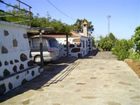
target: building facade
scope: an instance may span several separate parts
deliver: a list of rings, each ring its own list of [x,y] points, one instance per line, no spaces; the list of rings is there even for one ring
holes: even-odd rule
[[[77,58],[79,57],[83,57],[87,55],[92,49],[90,46],[92,46],[90,42],[91,40],[91,39],[84,36],[71,36],[69,37],[68,38],[68,56],[77,57]],[[67,44],[66,40],[66,36],[65,38],[66,35],[61,35],[61,37],[55,36],[56,39],[59,43],[60,51],[60,53],[61,51],[60,56],[64,57],[67,56],[67,47],[66,42]]]

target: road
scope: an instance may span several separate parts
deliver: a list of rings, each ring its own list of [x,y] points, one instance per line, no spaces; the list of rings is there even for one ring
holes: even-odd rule
[[[57,72],[48,72],[49,75],[56,74],[51,77],[47,79],[46,75],[45,75],[38,78],[42,78],[42,79],[30,81],[27,86],[24,86],[24,88],[28,88],[23,92],[8,99],[0,104],[1,105],[140,105],[140,80],[136,74],[133,71],[125,62],[116,60],[116,58],[109,52],[101,52],[96,55],[97,56],[91,57],[91,56],[76,60],[70,63],[61,63],[60,65],[54,66],[50,69],[56,69],[53,71],[59,71]],[[37,86],[38,83],[38,88],[33,88]],[[33,87],[29,89],[29,86]],[[43,78],[45,79],[47,80],[43,80]],[[61,68],[61,70],[58,69]]]

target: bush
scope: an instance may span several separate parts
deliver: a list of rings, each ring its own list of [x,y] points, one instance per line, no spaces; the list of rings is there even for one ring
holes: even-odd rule
[[[112,53],[116,55],[119,60],[123,60],[129,57],[129,49],[132,48],[133,44],[131,40],[123,40],[125,39],[121,40],[116,41],[116,42],[113,48],[112,49]]]
[[[136,51],[139,51],[140,53],[140,26],[139,26],[135,29],[135,33],[133,37],[132,38],[134,42],[136,47]]]
[[[127,58],[128,58],[129,54],[129,52],[127,50],[119,48],[112,48],[112,53],[117,56],[118,61],[119,60],[123,60]]]
[[[132,50],[130,50],[129,53],[129,58],[135,60],[140,60],[140,53],[138,52],[136,52]]]
[[[104,37],[100,37],[100,39],[98,43],[98,47],[104,51],[111,51],[112,47],[113,47],[116,40],[114,36],[113,35],[112,33],[111,35]]]

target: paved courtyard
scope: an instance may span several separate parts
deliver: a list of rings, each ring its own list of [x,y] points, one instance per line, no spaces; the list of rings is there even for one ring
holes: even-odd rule
[[[9,98],[5,101],[3,101],[0,105],[140,105],[140,80],[136,74],[128,66],[125,62],[116,60],[114,56],[112,56],[110,52],[101,52],[96,55],[96,56],[92,57],[88,57],[81,59],[76,60],[70,63],[62,63],[59,65],[50,65],[50,67],[46,67],[46,69],[54,69],[52,70],[57,71],[59,72],[48,72],[48,74],[50,73],[50,75],[55,74],[53,77],[48,77],[42,74],[42,76],[38,78],[43,78],[47,80],[34,80],[28,83],[27,88],[26,90],[26,86],[21,87],[25,89],[25,91]],[[29,89],[28,86],[29,86],[33,87]],[[61,68],[61,70],[58,69]],[[36,86],[39,85],[38,87]],[[19,91],[14,91],[17,92]]]

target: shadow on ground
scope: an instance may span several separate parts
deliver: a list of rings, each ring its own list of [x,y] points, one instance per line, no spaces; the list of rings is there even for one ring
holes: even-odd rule
[[[65,58],[67,57],[63,58],[62,58],[57,61],[54,63],[45,63],[44,70],[38,77],[30,81],[23,85],[18,87],[7,93],[3,96],[0,97],[0,102],[2,102],[8,100],[8,99],[20,94],[21,94],[29,90],[37,90],[39,89],[46,84],[53,78],[58,74],[61,72],[67,67],[71,64],[75,62],[77,59],[72,57],[68,58],[70,57]],[[49,86],[51,83],[55,83],[53,82],[49,83]],[[65,77],[64,75],[68,75],[66,74],[62,75]]]
[[[81,59],[92,59],[94,55],[95,57],[97,55],[99,51],[97,47],[96,49],[95,49],[89,53],[87,53],[89,54],[84,57],[79,58]]]
[[[78,58],[70,57],[64,57],[66,58],[62,58],[57,61],[56,61],[52,63],[45,63],[44,70],[38,77],[30,81],[25,84],[14,89],[3,96],[0,97],[0,102],[6,101],[7,100],[13,97],[23,93],[29,90],[37,90],[41,88],[41,87],[48,86],[64,79],[74,68],[78,64],[74,64],[74,63],[77,59]],[[90,53],[85,57],[83,58],[89,58],[96,55],[98,52],[98,50],[94,50],[94,51]],[[62,72],[61,75],[57,76],[59,77],[57,78],[53,80],[53,79],[56,75],[60,73],[61,72]],[[72,65],[72,67],[69,67],[69,65]],[[68,69],[65,69],[66,68]]]

